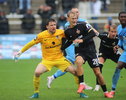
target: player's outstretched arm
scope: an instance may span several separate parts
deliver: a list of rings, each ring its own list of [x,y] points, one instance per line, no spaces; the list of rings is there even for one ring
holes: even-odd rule
[[[20,55],[31,47],[36,44],[34,40],[31,41],[24,46],[21,50],[21,51],[18,52],[14,57],[15,62],[17,62],[19,59]]]

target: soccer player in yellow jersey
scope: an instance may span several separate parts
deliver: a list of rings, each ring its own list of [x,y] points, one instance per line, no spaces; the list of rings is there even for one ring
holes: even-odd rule
[[[56,29],[56,21],[53,19],[48,19],[47,22],[47,26],[46,24],[47,30],[44,31],[39,33],[36,38],[31,41],[24,46],[14,57],[15,61],[17,62],[21,54],[27,50],[31,47],[36,44],[41,43],[41,47],[43,58],[42,57],[42,62],[39,63],[35,71],[34,80],[33,78],[34,90],[34,94],[29,98],[39,98],[39,93],[40,79],[40,75],[47,71],[50,71],[54,66],[58,68],[62,71],[64,72],[65,71],[69,72],[74,75],[75,75],[75,68],[71,62],[64,57],[62,52],[61,50],[62,38],[65,37],[64,31],[59,29]]]

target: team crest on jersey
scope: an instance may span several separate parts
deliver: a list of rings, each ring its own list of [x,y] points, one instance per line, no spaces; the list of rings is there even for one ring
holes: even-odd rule
[[[56,38],[59,39],[59,36],[57,34]]]
[[[120,36],[121,40],[123,40],[122,36]]]
[[[36,41],[38,37],[37,36],[33,39]]]
[[[79,34],[80,32],[81,31],[77,29],[76,33]]]
[[[112,45],[117,45],[114,43],[116,42],[112,43]]]

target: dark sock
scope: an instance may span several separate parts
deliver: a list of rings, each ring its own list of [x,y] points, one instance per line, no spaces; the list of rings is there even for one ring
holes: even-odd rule
[[[105,92],[107,91],[106,85],[101,85],[101,87],[104,93]]]
[[[78,75],[79,81],[79,83],[84,82],[83,79],[83,75],[79,76]]]
[[[56,80],[57,77],[54,75],[53,76]]]

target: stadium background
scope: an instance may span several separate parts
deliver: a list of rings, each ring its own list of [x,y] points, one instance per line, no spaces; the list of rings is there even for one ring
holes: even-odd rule
[[[34,38],[37,34],[37,33],[41,32],[40,25],[42,20],[38,14],[36,14],[38,9],[40,5],[44,5],[45,4],[45,0],[32,0],[31,6],[32,12],[34,15],[36,19],[36,25],[35,29],[34,34],[26,34],[22,33],[21,28],[21,22],[20,18],[24,17],[22,16],[24,15],[19,15],[19,14],[14,17],[9,15],[9,6],[5,6],[1,5],[2,8],[5,12],[6,16],[9,20],[10,30],[10,34],[8,35],[0,35],[0,59],[12,59],[12,56],[18,52],[25,44]],[[111,4],[109,5],[107,5],[108,10],[109,11],[105,12],[102,7],[101,12],[102,14],[97,17],[100,17],[96,20],[95,21],[90,18],[94,15],[88,14],[85,15],[83,12],[86,8],[82,6],[84,2],[83,2],[80,0],[80,2],[76,2],[76,7],[78,7],[80,12],[80,17],[83,18],[87,19],[88,21],[91,25],[95,22],[98,23],[98,31],[104,31],[104,24],[108,22],[108,17],[112,16],[111,17],[113,18],[112,22],[118,25],[119,25],[118,17],[118,13],[121,11],[125,11],[125,0],[110,0]],[[40,49],[41,49],[39,45],[37,45],[35,46],[26,52],[24,56],[22,54],[21,59],[27,58],[25,59],[34,58],[41,58],[41,53]],[[54,0],[57,1],[57,7],[60,12],[61,13],[62,13],[62,9],[61,4],[62,6],[61,0]],[[96,37],[94,39],[95,41],[97,51],[98,49],[100,40]],[[60,15],[57,10],[57,13],[52,16],[56,19],[60,16]],[[87,9],[87,13],[90,10]]]

